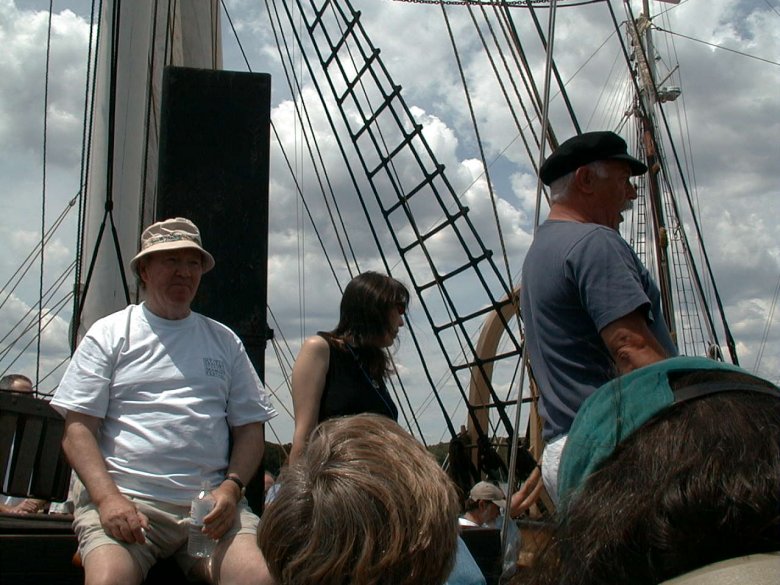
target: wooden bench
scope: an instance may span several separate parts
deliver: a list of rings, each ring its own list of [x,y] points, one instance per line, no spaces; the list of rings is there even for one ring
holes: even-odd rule
[[[0,491],[6,495],[54,501],[64,501],[67,497],[71,470],[60,447],[65,426],[63,417],[52,408],[47,401],[28,394],[5,391],[0,391],[0,470],[3,482]]]

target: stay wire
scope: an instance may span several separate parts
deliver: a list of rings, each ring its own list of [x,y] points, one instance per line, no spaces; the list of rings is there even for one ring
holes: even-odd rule
[[[0,302],[0,309],[3,308],[22,281],[24,277],[34,265],[36,259],[40,253],[41,247],[40,243],[36,243],[33,249],[22,262],[16,270],[6,282],[0,290],[0,295],[7,294]],[[44,245],[48,244],[75,204],[77,198],[73,198],[67,205],[46,233],[44,240]],[[15,284],[12,284],[15,279]]]
[[[332,275],[341,292],[342,289],[336,271],[322,235],[314,219],[313,214],[290,158],[278,132],[276,125],[272,121],[271,126],[299,196],[329,267]],[[310,160],[318,181],[325,205],[339,245],[340,250],[346,266],[350,267],[349,271],[352,275],[351,265],[342,242],[342,238],[329,205],[323,182],[319,173],[320,166],[325,172],[325,181],[335,202],[332,184],[325,168],[323,157],[316,140],[313,141],[317,152],[316,160],[307,131],[303,130]],[[295,87],[302,96],[302,90],[294,73],[292,58],[286,40],[281,36],[285,46],[286,60],[282,50],[280,36],[272,18],[271,24],[280,58],[291,93],[295,93]],[[306,120],[310,132],[314,134],[313,125],[304,102],[300,100],[305,114],[301,115],[297,101],[294,105],[299,119]],[[347,235],[347,241],[354,264],[358,265],[355,253]],[[281,33],[281,21],[275,8],[279,29]],[[341,224],[341,229],[346,235],[346,230],[342,219]],[[340,219],[341,213],[337,206],[337,214]],[[270,9],[266,0],[266,5],[270,15]]]
[[[70,292],[54,305],[47,315],[49,318],[40,328],[40,332],[44,331],[67,304],[73,293]],[[27,349],[36,341],[36,337],[35,337],[20,349],[16,357],[6,368],[3,372],[3,374],[9,371],[12,366],[22,357]],[[33,328],[34,324],[31,324],[25,331],[25,333],[29,331]],[[38,333],[37,338],[39,340],[41,335]],[[7,355],[7,351],[3,353]]]
[[[772,302],[769,309],[766,323],[761,340],[753,369],[754,373],[758,374],[760,366],[769,335],[770,326],[773,320],[775,311],[780,293],[780,275],[779,275],[777,284],[774,293]]]
[[[535,113],[535,117],[539,116],[538,101],[538,95],[532,82],[532,73],[529,68],[529,64],[515,24],[508,9],[505,5],[503,8],[494,7],[504,38],[509,44],[514,63],[521,79],[527,96]],[[533,127],[531,114],[524,100],[520,99],[520,94],[512,75],[508,74],[510,81],[515,90],[519,104],[526,122],[524,127],[520,125],[511,103],[510,108],[516,120],[517,130],[529,159],[535,167],[533,156],[533,150],[523,129],[529,129],[536,149],[538,147],[540,139]],[[503,154],[509,146],[500,152]]]
[[[712,47],[733,53],[745,57],[757,60],[775,66],[780,66],[780,62],[773,61],[727,47],[685,35],[681,33],[678,33],[653,25],[653,28],[657,31],[680,37]]]
[[[75,265],[75,261],[69,265],[41,296],[45,305],[49,303],[53,297],[59,290],[65,280],[73,270]],[[5,335],[0,340],[0,344],[4,343],[15,330],[27,319],[33,314],[36,309],[34,305],[29,307],[25,313],[11,327]],[[36,317],[23,330],[21,334],[9,342],[8,346],[4,350],[0,351],[0,359],[6,355],[22,336],[32,329],[36,322]]]

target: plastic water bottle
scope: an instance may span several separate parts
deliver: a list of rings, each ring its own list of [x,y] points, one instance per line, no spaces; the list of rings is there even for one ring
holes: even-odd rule
[[[188,555],[199,558],[208,558],[213,553],[217,543],[202,531],[204,524],[203,518],[215,507],[215,501],[211,494],[209,486],[207,482],[202,482],[202,488],[198,495],[191,501],[190,523],[188,543]]]

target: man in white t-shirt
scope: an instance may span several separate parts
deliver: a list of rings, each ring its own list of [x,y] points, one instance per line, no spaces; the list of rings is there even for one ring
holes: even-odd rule
[[[63,449],[85,487],[75,501],[74,524],[87,583],[141,583],[152,565],[159,559],[173,556],[188,576],[214,583],[270,583],[255,537],[258,521],[244,498],[244,483],[255,474],[264,453],[264,422],[276,415],[238,337],[228,328],[189,309],[203,275],[215,266],[213,257],[202,247],[199,229],[186,218],[174,218],[150,225],[141,236],[141,250],[130,263],[145,293],[145,301],[101,319],[93,325],[79,345],[51,403],[66,416]],[[219,541],[213,555],[206,560],[187,556],[189,503],[207,482],[216,503],[205,519],[204,534]]]

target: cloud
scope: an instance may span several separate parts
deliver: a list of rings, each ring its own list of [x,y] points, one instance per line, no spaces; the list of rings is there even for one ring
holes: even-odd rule
[[[776,175],[780,129],[779,68],[663,31],[672,31],[769,59],[778,54],[780,35],[776,18],[761,2],[714,0],[707,3],[685,2],[677,6],[655,3],[655,38],[663,57],[658,69],[674,72],[667,83],[682,86],[682,98],[664,106],[682,164],[691,177],[692,194],[730,322],[746,367],[752,367],[759,353],[777,281],[780,253],[775,224],[780,196]],[[354,154],[348,155],[356,176],[351,179],[311,78],[322,79],[315,59],[311,74],[297,49],[290,48],[292,70],[303,73],[304,83],[291,94],[263,3],[246,0],[227,0],[226,4],[252,68],[273,74],[273,122],[279,138],[272,135],[269,283],[269,304],[277,320],[275,345],[291,361],[304,337],[336,325],[341,286],[359,269],[385,270],[378,249],[385,251],[391,271],[409,284],[429,275],[426,258],[420,252],[408,254],[410,273],[403,266],[392,235],[409,244],[413,233],[404,213],[392,213],[387,228]],[[446,7],[485,150],[483,163],[441,6],[373,0],[354,0],[361,22],[410,108],[460,204],[469,208],[469,220],[494,256],[498,271],[506,274],[494,217],[498,215],[511,273],[516,278],[532,234],[536,192],[534,144],[510,80],[522,87],[519,72],[504,76],[504,89],[494,80],[471,17],[473,11],[488,44],[494,42],[477,9],[454,5]],[[4,282],[38,237],[42,197],[43,75],[48,18],[43,1],[30,4],[0,0],[0,35],[6,56],[0,66],[0,171],[5,179],[0,195],[0,245],[9,252],[0,260],[0,281]],[[625,70],[605,2],[590,6],[559,8],[555,47],[557,64],[583,128],[616,127],[630,106]],[[85,6],[75,2],[53,15],[48,114],[47,219],[50,224],[78,191],[84,81],[89,28]],[[395,357],[415,408],[427,403],[421,423],[428,440],[439,441],[445,426],[407,330]],[[409,314],[419,339],[456,428],[465,420],[465,409],[419,304],[414,302]],[[50,282],[75,254],[76,212],[71,212],[46,257]],[[511,9],[538,84],[545,70],[542,50],[528,9]],[[390,175],[380,174],[379,200],[389,204],[393,179],[406,188],[420,180],[416,160],[399,156]],[[452,232],[444,231],[427,241],[439,264],[450,269],[464,257]],[[445,219],[432,193],[413,202],[414,222],[426,231]],[[36,303],[37,281],[32,275],[16,293],[12,310],[2,309],[3,324]],[[777,351],[780,332],[776,320],[771,324],[760,372],[780,379]],[[268,384],[289,408],[284,369],[269,346],[266,362]],[[560,141],[575,132],[556,87],[549,115]],[[244,60],[224,18],[225,68],[244,71]],[[475,307],[485,302],[475,282],[457,279],[456,302]],[[65,321],[56,321],[46,336],[47,359],[56,364],[68,344],[47,340],[56,333],[67,339]],[[274,424],[283,441],[291,438],[291,422],[283,414]],[[539,134],[535,109],[521,88],[536,138]],[[312,127],[296,118],[296,106],[306,102]],[[375,234],[368,229],[358,191],[375,222]],[[361,148],[370,167],[378,161],[372,144]],[[358,103],[348,101],[348,121],[356,127]],[[461,340],[451,335],[443,343],[453,351]],[[547,9],[536,9],[542,28],[546,27]],[[383,118],[384,139],[397,139]],[[433,316],[443,318],[444,306],[437,299]],[[509,387],[513,373],[503,372],[500,385]],[[343,137],[344,121],[336,114],[334,124]],[[302,194],[317,228],[316,234],[301,200]],[[508,112],[507,102],[517,108],[518,123]],[[529,135],[530,155],[518,132]],[[285,24],[284,39],[292,42],[292,31]],[[323,83],[328,106],[335,102]],[[620,132],[633,140],[627,125]],[[297,186],[288,169],[288,160],[295,173]],[[493,189],[488,189],[486,163]]]
[[[0,9],[0,34],[6,56],[0,64],[0,77],[3,81],[0,93],[4,105],[0,115],[0,145],[9,152],[28,152],[38,157],[42,156],[43,133],[44,92],[48,91],[47,154],[50,163],[63,166],[78,164],[81,156],[80,141],[83,125],[83,90],[86,79],[87,40],[89,36],[89,26],[82,18],[67,9],[52,16],[48,73],[48,84],[46,76],[47,38],[49,25],[47,12],[18,10],[12,2],[4,2]]]

